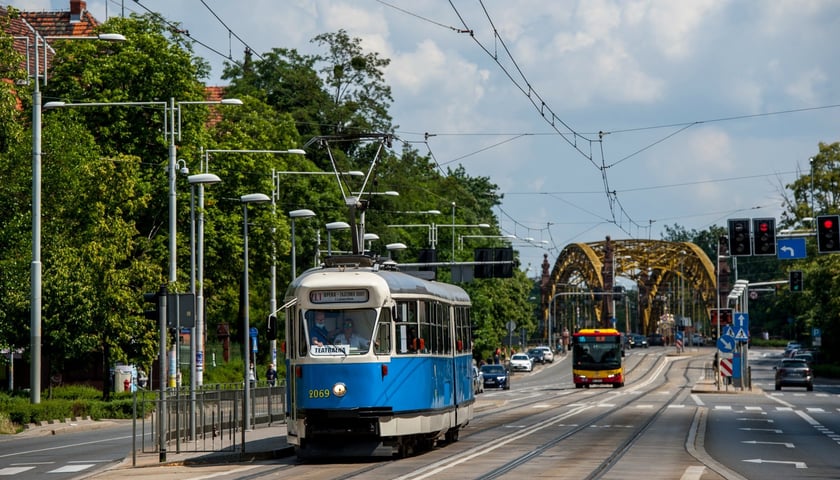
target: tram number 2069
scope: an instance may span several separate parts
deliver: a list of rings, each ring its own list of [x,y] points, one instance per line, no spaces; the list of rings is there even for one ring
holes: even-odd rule
[[[326,398],[330,397],[330,390],[328,389],[311,389],[313,390],[309,390],[309,395],[308,395],[310,399],[322,398]]]

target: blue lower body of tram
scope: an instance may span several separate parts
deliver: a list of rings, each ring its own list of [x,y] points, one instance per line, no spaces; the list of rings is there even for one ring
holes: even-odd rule
[[[474,396],[472,385],[472,359],[470,355],[438,356],[418,354],[379,357],[383,361],[362,361],[348,357],[325,362],[296,362],[289,366],[288,421],[289,441],[295,446],[300,457],[336,456],[407,455],[413,452],[431,448],[440,436],[449,441],[457,440],[458,432],[473,416]]]

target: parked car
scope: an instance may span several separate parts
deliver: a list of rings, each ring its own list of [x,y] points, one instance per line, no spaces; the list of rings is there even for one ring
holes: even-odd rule
[[[482,371],[477,367],[473,365],[473,382],[474,394],[483,393],[484,389],[484,376]]]
[[[539,346],[535,348],[543,351],[543,355],[544,361],[546,361],[550,363],[553,363],[554,359],[554,354],[550,347],[546,346]]]
[[[775,368],[775,390],[780,390],[784,386],[795,386],[806,387],[807,391],[813,391],[813,374],[811,368],[805,360],[791,359],[781,359]]]
[[[631,348],[648,348],[649,343],[646,337],[640,334],[630,334],[630,344]]]
[[[480,369],[483,376],[484,388],[501,388],[505,390],[510,389],[510,380],[509,373],[503,365],[497,364],[488,364],[482,366]]]
[[[649,346],[664,346],[664,339],[662,335],[660,334],[651,334],[647,336],[647,342]]]
[[[531,360],[533,364],[538,363],[543,364],[546,362],[545,358],[544,351],[536,348],[531,348],[533,349],[528,350],[527,354]]]
[[[531,372],[533,369],[533,363],[531,359],[528,354],[524,353],[517,353],[512,355],[510,359],[510,369],[513,371],[522,371]]]
[[[803,347],[800,343],[791,341],[786,345],[784,353],[784,356],[789,358],[793,356],[794,352],[803,348]]]
[[[700,334],[695,333],[692,337],[692,345],[698,346],[702,346],[705,345],[705,341],[704,337]]]
[[[795,360],[802,360],[806,362],[809,366],[813,366],[815,362],[815,357],[812,352],[804,351],[798,351],[791,357]]]

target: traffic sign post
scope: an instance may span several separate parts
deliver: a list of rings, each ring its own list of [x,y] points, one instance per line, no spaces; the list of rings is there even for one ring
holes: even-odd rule
[[[735,312],[733,318],[733,323],[732,328],[734,332],[734,339],[740,342],[747,342],[749,338],[749,317],[747,313],[741,312]]]

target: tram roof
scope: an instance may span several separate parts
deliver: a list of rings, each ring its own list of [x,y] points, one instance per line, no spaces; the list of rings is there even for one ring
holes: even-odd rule
[[[464,289],[456,285],[433,281],[429,281],[400,271],[377,269],[363,266],[354,268],[328,267],[316,268],[308,270],[294,280],[289,286],[286,296],[293,294],[293,290],[298,287],[309,277],[313,275],[322,275],[331,273],[354,272],[366,272],[381,278],[387,285],[391,294],[406,295],[427,295],[439,297],[445,300],[453,302],[470,303],[470,297]]]

